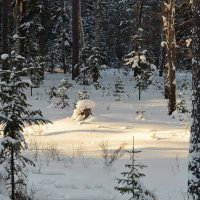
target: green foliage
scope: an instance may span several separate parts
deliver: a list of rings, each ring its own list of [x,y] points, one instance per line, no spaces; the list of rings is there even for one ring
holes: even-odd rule
[[[103,59],[98,49],[97,48],[93,48],[91,49],[87,47],[86,47],[82,49],[82,50],[79,57],[79,63],[75,66],[80,69],[79,70],[80,74],[77,80],[80,84],[87,85],[91,84],[92,83],[96,84],[97,83],[100,76],[100,71],[99,73],[101,62],[102,64],[102,59]]]
[[[124,178],[117,179],[118,181],[119,186],[117,186],[114,188],[122,194],[122,195],[127,194],[132,196],[128,199],[131,200],[154,200],[155,198],[155,196],[145,188],[141,181],[141,178],[145,176],[144,174],[140,172],[145,166],[141,164],[136,162],[135,158],[135,154],[139,153],[141,151],[138,151],[134,150],[134,146],[132,150],[133,151],[126,151],[131,155],[131,159],[132,163],[130,164],[126,164],[125,166],[127,169],[127,171],[121,173],[123,177]]]
[[[72,88],[72,84],[69,83],[68,80],[61,79],[63,80],[59,81],[62,83],[56,88],[57,87],[51,87],[47,93],[49,96],[49,100],[52,101],[50,100],[55,100],[55,106],[56,106],[63,109],[64,108],[68,106],[69,106],[68,100],[69,100],[67,93],[67,91],[71,86]]]
[[[27,68],[20,71],[17,68],[23,61],[24,58],[18,55],[12,54],[9,59],[9,63],[11,70],[1,70],[0,73],[2,74],[6,74],[4,81],[0,81],[0,102],[1,106],[0,111],[0,125],[2,126],[4,138],[0,140],[0,166],[4,169],[4,173],[1,174],[6,181],[8,190],[10,193],[12,199],[17,199],[17,195],[19,195],[22,187],[27,187],[24,181],[25,177],[24,169],[27,163],[33,165],[35,164],[29,159],[22,155],[22,151],[27,148],[27,144],[23,135],[23,130],[26,125],[31,125],[36,124],[36,125],[48,123],[49,121],[43,119],[42,114],[40,110],[31,110],[30,107],[31,107],[27,102],[27,98],[23,91],[31,87],[31,82],[26,80],[22,80],[20,76],[23,72],[28,70]]]
[[[146,55],[146,51],[142,51],[138,53],[138,52],[133,51],[128,54],[126,60],[125,58],[126,64],[127,65],[132,66],[133,69],[137,68],[137,75],[135,76],[135,80],[136,82],[135,87],[138,88],[139,92],[146,90],[152,83],[152,79],[151,78],[156,67],[154,65],[147,61]]]

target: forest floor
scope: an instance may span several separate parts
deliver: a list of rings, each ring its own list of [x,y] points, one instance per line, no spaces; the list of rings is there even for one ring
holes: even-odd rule
[[[33,96],[30,96],[30,91],[27,91],[28,99],[34,108],[41,109],[45,118],[51,120],[53,124],[49,124],[42,126],[25,127],[25,134],[31,150],[25,152],[36,162],[36,167],[30,167],[27,180],[30,188],[35,199],[42,200],[123,200],[128,199],[128,196],[121,196],[121,194],[113,189],[117,184],[117,180],[126,169],[124,165],[131,162],[127,154],[120,158],[115,160],[111,166],[106,166],[106,163],[102,156],[102,150],[100,146],[104,144],[107,148],[110,154],[122,144],[124,144],[126,149],[132,149],[133,145],[133,135],[135,140],[135,148],[143,152],[136,154],[136,160],[141,163],[148,166],[141,171],[146,175],[142,180],[146,187],[157,195],[159,200],[184,200],[186,192],[187,180],[187,163],[189,136],[189,119],[190,114],[180,114],[176,112],[173,116],[168,116],[167,105],[168,101],[164,99],[163,92],[162,78],[154,76],[154,84],[147,90],[142,93],[142,99],[138,101],[138,92],[131,74],[127,75],[121,71],[115,69],[108,71],[102,71],[100,83],[103,87],[96,90],[94,86],[82,86],[70,81],[74,85],[66,91],[69,98],[69,106],[63,109],[56,107],[56,98],[50,101],[47,93],[50,87],[57,87],[60,83],[60,79],[66,79],[65,75],[47,73],[42,87],[33,89]],[[87,91],[87,93],[96,104],[91,118],[81,122],[74,121],[71,117],[76,103],[79,99],[79,92]],[[190,107],[191,97],[191,85],[183,91],[182,87],[186,81],[191,83],[191,73],[177,73],[177,96],[184,93],[187,106]],[[120,101],[115,101],[117,97],[113,95],[114,93],[114,86],[119,79],[121,80],[124,88],[124,93],[121,94]]]

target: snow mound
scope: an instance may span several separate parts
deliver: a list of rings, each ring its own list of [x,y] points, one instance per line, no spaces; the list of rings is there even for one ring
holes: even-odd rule
[[[95,102],[91,100],[87,100],[89,99],[85,100],[79,100],[76,105],[76,108],[73,113],[72,118],[77,121],[82,121],[89,117],[91,114],[92,116],[91,109],[93,109],[95,106]]]

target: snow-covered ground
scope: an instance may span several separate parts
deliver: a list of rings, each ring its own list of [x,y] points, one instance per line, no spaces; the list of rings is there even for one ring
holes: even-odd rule
[[[110,150],[114,150],[124,143],[126,149],[132,149],[133,135],[135,139],[135,148],[140,149],[142,152],[136,155],[137,161],[148,166],[143,172],[147,175],[143,179],[144,184],[157,195],[159,200],[183,200],[186,192],[187,180],[187,163],[189,132],[189,118],[184,116],[185,121],[180,121],[177,113],[175,119],[168,116],[167,105],[167,100],[165,100],[161,89],[159,89],[160,83],[150,87],[147,91],[142,92],[142,100],[138,102],[138,92],[134,87],[134,81],[131,74],[127,76],[117,70],[111,70],[108,72],[102,71],[102,78],[100,82],[104,87],[97,90],[92,86],[80,86],[73,82],[73,87],[69,88],[67,93],[69,98],[69,107],[64,109],[56,108],[54,100],[50,101],[46,93],[50,87],[59,85],[62,78],[67,79],[61,74],[46,74],[44,83],[40,89],[33,89],[33,97],[30,96],[30,91],[26,91],[30,102],[34,108],[39,108],[43,111],[44,117],[52,121],[54,123],[38,127],[36,126],[26,127],[25,134],[31,150],[25,152],[31,157],[36,160],[36,167],[30,167],[28,174],[28,182],[32,192],[39,200],[115,200],[128,199],[128,196],[123,196],[113,189],[117,184],[116,178],[122,177],[120,173],[125,170],[124,165],[130,161],[128,154],[115,161],[113,165],[109,167],[105,166],[100,145],[107,142]],[[74,121],[71,117],[77,101],[79,100],[78,93],[84,90],[88,92],[89,98],[95,102],[96,106],[93,110],[93,116],[89,119],[83,122]],[[121,101],[115,101],[116,97],[113,96],[114,85],[117,81],[119,74],[124,86],[124,92],[121,97]],[[184,79],[191,80],[191,75],[184,73],[178,73],[177,87],[180,86]],[[191,91],[190,88],[186,91],[186,97],[190,105],[190,95]],[[161,77],[155,77],[156,81],[163,83]]]

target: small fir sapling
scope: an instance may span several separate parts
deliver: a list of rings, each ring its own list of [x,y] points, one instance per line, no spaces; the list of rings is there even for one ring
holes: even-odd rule
[[[79,101],[80,100],[89,99],[90,97],[86,89],[84,88],[83,87],[83,91],[79,91],[78,94]]]
[[[29,76],[32,83],[32,87],[34,88],[38,88],[43,81],[43,76],[42,78],[40,70],[42,69],[41,59],[40,56],[36,56],[33,58],[26,58],[26,62],[25,64],[28,69],[29,67],[29,70],[27,72],[28,76]]]
[[[66,80],[62,79],[60,82],[62,83],[57,87],[59,88],[53,87],[51,87],[47,93],[49,96],[49,101],[52,101],[50,100],[55,99],[55,105],[63,109],[64,108],[69,105],[68,101],[69,99],[67,95],[67,91],[71,86],[72,88],[72,84],[71,84]]]
[[[82,121],[86,119],[92,115],[92,110],[95,106],[95,102],[91,100],[87,99],[88,100],[79,100],[76,105],[76,107],[73,113],[72,118],[77,121]]]
[[[135,154],[141,152],[134,149],[134,137],[133,140],[133,147],[132,151],[127,151],[130,155],[132,163],[128,164],[125,165],[125,166],[128,170],[124,172],[121,173],[123,177],[118,179],[118,186],[115,187],[115,190],[119,191],[122,195],[126,194],[130,195],[130,196],[129,200],[155,200],[156,198],[154,194],[147,190],[141,181],[141,178],[145,176],[144,174],[140,172],[145,166],[141,164],[136,162],[135,158]]]
[[[76,66],[76,68],[79,68],[79,71],[80,73],[76,80],[81,84],[85,85],[89,85],[89,83],[87,79],[87,72],[88,66],[87,68],[88,62],[88,56],[89,58],[91,51],[90,53],[90,49],[89,47],[85,47],[81,50],[79,58],[79,62]]]
[[[147,53],[147,50],[142,50],[141,45],[142,47],[143,35],[143,29],[141,28],[139,28],[137,34],[133,37],[133,41],[137,44],[137,48],[138,47],[136,51],[132,51],[126,56],[125,61],[125,65],[130,66],[134,69],[135,72],[134,77],[136,82],[135,86],[138,90],[139,96],[139,101],[141,98],[141,92],[145,90],[152,84],[152,80],[151,77],[156,69],[156,66],[149,61]]]
[[[22,192],[26,190],[26,184],[25,180],[26,176],[24,172],[27,164],[34,165],[34,163],[28,158],[23,155],[22,151],[28,147],[23,134],[23,130],[26,125],[36,125],[48,123],[49,121],[43,119],[42,114],[40,110],[31,110],[26,97],[24,90],[31,87],[31,81],[27,80],[22,80],[20,76],[29,69],[25,69],[19,70],[17,69],[23,61],[23,58],[13,53],[9,58],[8,62],[11,70],[0,70],[0,73],[5,75],[0,84],[0,102],[1,106],[0,111],[0,124],[3,130],[3,137],[0,141],[0,169],[1,167],[0,175],[6,183],[7,190],[12,200],[22,200],[26,198],[24,193]]]
[[[147,61],[146,54],[147,52],[144,50],[139,53],[134,51],[130,52],[125,60],[126,61],[126,65],[131,65],[133,69],[136,68],[137,68],[137,76],[134,77],[136,82],[135,87],[138,89],[139,93],[139,101],[141,98],[141,92],[145,90],[152,84],[152,80],[151,78],[156,67],[154,65]]]
[[[55,96],[56,98],[57,93],[57,89],[54,85],[53,87],[50,87],[48,91],[47,90],[46,94],[49,95],[49,103]]]
[[[173,112],[172,117],[174,118],[178,117],[180,121],[184,121],[186,122],[190,119],[191,115],[191,109],[187,106],[186,102],[187,103],[185,99],[186,95],[186,91],[190,89],[191,85],[191,83],[186,79],[188,78],[185,78],[182,83],[178,84],[177,85],[177,89],[181,90],[180,91],[178,94],[179,99],[177,100],[176,105],[176,110]]]
[[[117,97],[116,98],[115,101],[120,101],[121,99],[122,94],[126,91],[124,91],[124,86],[119,76],[115,84],[114,85],[113,96]]]
[[[69,106],[68,101],[69,97],[68,99],[67,93],[66,95],[67,90],[70,86],[67,81],[63,79],[62,81],[61,79],[61,84],[58,88],[57,93],[57,101],[58,99],[57,103],[57,107],[58,106],[63,109],[64,108],[67,106]]]

